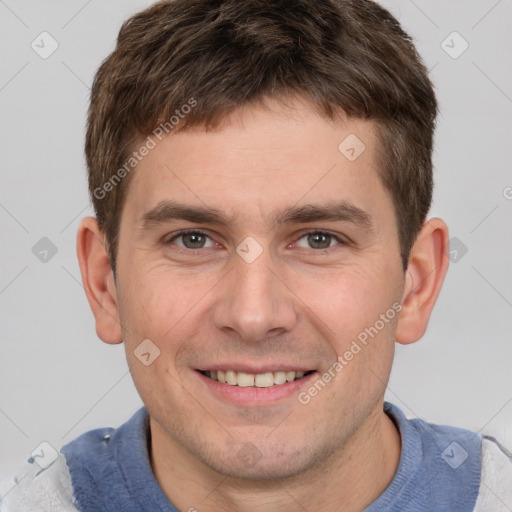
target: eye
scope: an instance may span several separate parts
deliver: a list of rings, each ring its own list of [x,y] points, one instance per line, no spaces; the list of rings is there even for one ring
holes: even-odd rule
[[[215,244],[207,234],[201,231],[195,230],[185,230],[187,231],[182,231],[176,234],[165,242],[167,244],[175,243],[179,247],[186,249],[192,250],[197,249],[201,249],[207,247],[214,247]],[[207,240],[210,240],[210,245],[205,245]],[[181,241],[181,243],[177,243],[176,241]]]
[[[184,230],[175,234],[170,238],[163,242],[167,245],[174,244],[180,249],[191,251],[214,247],[218,246],[205,232],[198,230]],[[347,241],[340,237],[328,232],[315,230],[305,233],[295,242],[295,246],[307,249],[324,250],[331,248],[337,245],[347,245]],[[305,243],[300,241],[305,239]]]
[[[339,237],[333,234],[327,232],[321,231],[311,231],[301,236],[296,243],[297,246],[302,247],[308,249],[327,249],[333,247],[332,242],[336,242],[342,245],[346,245],[346,241]],[[299,241],[305,238],[307,245],[300,245]]]

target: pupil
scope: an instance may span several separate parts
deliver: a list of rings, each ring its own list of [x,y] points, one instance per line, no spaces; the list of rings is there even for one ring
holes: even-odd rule
[[[319,248],[328,248],[330,243],[330,235],[318,233],[316,234],[310,235],[310,241],[311,245],[320,244],[322,244],[322,240],[323,238],[324,244],[325,245]],[[325,242],[327,242],[326,246]]]
[[[185,246],[189,246],[190,245],[186,243],[187,239],[193,247],[188,247],[191,248],[197,248],[202,246],[202,242],[204,242],[204,240],[202,240],[203,236],[203,235],[196,233],[189,233],[184,235]]]
[[[318,233],[309,236],[311,245],[316,246],[314,245],[318,244],[322,247],[319,248],[328,248],[330,243],[330,235]],[[194,248],[201,247],[204,241],[203,239],[203,235],[196,233],[190,233],[183,235],[183,239],[188,241]],[[188,245],[186,242],[185,244],[187,247]]]

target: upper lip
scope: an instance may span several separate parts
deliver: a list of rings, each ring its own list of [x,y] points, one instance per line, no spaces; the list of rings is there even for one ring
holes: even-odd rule
[[[285,371],[285,372],[292,371],[296,372],[300,371],[307,372],[315,369],[301,364],[296,364],[284,363],[280,364],[274,362],[267,365],[257,365],[245,363],[238,363],[235,362],[231,363],[224,363],[212,365],[207,365],[196,368],[201,371],[207,371],[230,370],[238,372],[242,372],[256,375],[270,372]]]

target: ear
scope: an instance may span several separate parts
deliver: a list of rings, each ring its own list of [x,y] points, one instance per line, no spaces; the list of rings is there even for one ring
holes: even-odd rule
[[[96,218],[88,217],[82,220],[78,229],[77,240],[77,252],[83,284],[89,304],[94,315],[96,323],[96,331],[99,338],[106,343],[113,344],[122,342],[122,334],[117,305],[116,289],[113,274],[108,255],[104,234],[100,231]]]
[[[449,260],[447,256],[445,247],[448,242],[448,229],[444,221],[438,218],[434,218],[425,222],[411,250],[402,300],[403,309],[400,313],[396,335],[396,341],[402,344],[408,344],[419,340],[425,333],[431,313],[440,291],[448,268]]]

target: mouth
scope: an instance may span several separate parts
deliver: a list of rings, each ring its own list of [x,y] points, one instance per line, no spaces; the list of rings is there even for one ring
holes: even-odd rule
[[[297,381],[302,379],[314,372],[314,370],[306,371],[271,371],[255,374],[231,370],[219,370],[214,371],[204,370],[196,370],[209,379],[230,386],[248,388],[268,388],[282,386],[288,383]]]

